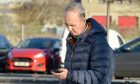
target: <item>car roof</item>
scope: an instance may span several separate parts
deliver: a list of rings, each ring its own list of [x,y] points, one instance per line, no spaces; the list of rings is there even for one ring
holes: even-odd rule
[[[5,36],[1,34],[0,33],[0,38],[1,38],[6,42],[10,44],[7,38],[5,37],[7,36]]]
[[[0,34],[0,38],[6,39],[6,37],[4,35]]]
[[[29,39],[43,39],[56,40],[61,40],[58,38],[46,37],[34,37],[30,38],[26,38]]]
[[[58,38],[46,37],[31,37],[33,38],[28,38],[25,40],[47,40],[58,41],[62,41]]]
[[[138,40],[140,40],[140,37],[136,37],[138,38],[135,38],[129,41],[118,48],[118,49],[130,44]]]
[[[4,40],[3,41],[0,45],[0,46],[5,45],[9,45],[7,46],[12,47],[12,45],[6,37],[5,35],[1,34],[0,35],[0,40]]]
[[[135,38],[131,40],[126,43],[127,44],[134,42],[138,40],[140,40],[140,37],[136,37],[138,38]]]

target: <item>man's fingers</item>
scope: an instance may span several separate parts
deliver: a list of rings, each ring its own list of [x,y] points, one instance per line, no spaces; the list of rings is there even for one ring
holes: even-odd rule
[[[58,70],[62,71],[65,71],[65,68],[61,68]]]
[[[56,73],[52,71],[51,72],[52,74],[58,77],[60,77],[60,73]]]

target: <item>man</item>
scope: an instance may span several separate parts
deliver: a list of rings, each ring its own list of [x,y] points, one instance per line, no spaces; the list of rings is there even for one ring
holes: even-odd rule
[[[111,48],[110,48],[106,38],[106,32],[102,26],[93,19],[91,18],[85,20],[85,11],[81,4],[76,3],[72,3],[66,7],[65,12],[65,22],[68,29],[70,33],[67,38],[67,49],[65,61],[65,68],[61,68],[59,73],[53,72],[52,70],[52,74],[59,78],[63,81],[65,81],[65,84],[110,84],[114,69],[114,65],[113,52]]]

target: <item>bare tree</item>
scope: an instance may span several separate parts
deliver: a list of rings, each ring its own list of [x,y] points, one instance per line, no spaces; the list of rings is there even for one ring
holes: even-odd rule
[[[65,0],[56,0],[58,1],[54,0],[33,0],[30,2],[23,2],[20,7],[12,9],[17,15],[17,19],[16,22],[20,24],[45,24],[46,22],[50,22],[58,24],[61,24],[63,20],[63,12],[64,8],[67,3],[65,2],[63,1]]]

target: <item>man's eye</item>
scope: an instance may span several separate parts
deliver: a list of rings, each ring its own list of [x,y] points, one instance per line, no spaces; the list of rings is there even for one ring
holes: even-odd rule
[[[68,25],[73,27],[75,25]]]
[[[65,23],[66,26],[69,26],[67,25],[69,24]]]

